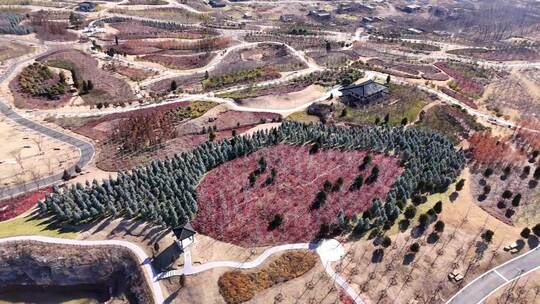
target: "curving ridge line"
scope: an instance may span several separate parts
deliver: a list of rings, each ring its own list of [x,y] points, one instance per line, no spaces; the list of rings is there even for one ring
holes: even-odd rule
[[[40,236],[20,236],[14,237],[0,239],[0,245],[3,244],[24,241],[29,241],[53,244],[81,246],[101,246],[122,247],[131,251],[137,258],[143,270],[143,274],[152,293],[154,303],[159,304],[164,303],[163,293],[160,285],[158,281],[154,280],[156,273],[152,266],[150,257],[137,245],[126,241],[114,240],[103,240],[97,241],[79,240],[63,239]]]
[[[445,304],[477,304],[482,303],[492,294],[501,288],[525,275],[534,271],[540,268],[540,246],[510,260],[499,266],[495,267],[476,278],[455,294]]]
[[[76,166],[83,167],[87,165],[92,160],[95,153],[95,149],[92,143],[78,138],[65,133],[60,132],[23,117],[13,110],[11,106],[4,101],[0,99],[0,112],[10,119],[21,126],[25,127],[49,137],[76,147],[80,152],[80,157],[76,164],[66,169],[72,172]],[[44,177],[37,180],[24,183],[8,187],[0,187],[0,199],[4,199],[49,186],[62,180],[62,173]],[[10,66],[0,77],[0,83],[6,81],[18,66],[31,61],[40,56],[48,52],[48,49],[45,52],[18,62]]]

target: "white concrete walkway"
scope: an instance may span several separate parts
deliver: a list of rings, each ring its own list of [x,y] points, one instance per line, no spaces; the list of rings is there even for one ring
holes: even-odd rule
[[[254,260],[246,262],[226,261],[218,261],[206,263],[198,266],[192,266],[191,253],[189,247],[184,251],[184,265],[183,269],[174,270],[162,273],[157,275],[157,279],[163,279],[175,276],[186,275],[192,275],[216,268],[224,268],[247,269],[255,268],[259,266],[268,258],[272,255],[283,251],[303,249],[315,250],[319,256],[327,274],[340,286],[343,288],[356,304],[364,304],[360,297],[353,288],[351,288],[347,282],[332,269],[331,263],[339,260],[343,258],[345,254],[343,246],[337,240],[332,239],[328,240],[324,240],[318,243],[304,243],[288,244],[272,247],[266,250]]]

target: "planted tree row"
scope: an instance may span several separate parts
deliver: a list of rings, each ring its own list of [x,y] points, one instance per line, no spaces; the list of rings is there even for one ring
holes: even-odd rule
[[[85,185],[77,184],[61,190],[57,188],[39,205],[42,212],[53,214],[61,222],[79,224],[107,216],[137,218],[165,226],[175,226],[184,224],[196,215],[198,208],[196,187],[203,174],[226,162],[252,153],[262,148],[278,144],[301,145],[317,142],[321,149],[364,150],[399,156],[405,171],[395,182],[384,201],[375,201],[370,211],[370,217],[364,219],[363,229],[382,225],[395,220],[401,212],[400,208],[413,193],[445,191],[459,174],[465,163],[465,157],[462,151],[455,150],[451,142],[440,134],[416,129],[393,128],[387,127],[343,128],[318,124],[305,124],[294,122],[285,122],[278,128],[258,131],[250,136],[235,137],[218,142],[207,142],[188,152],[183,153],[165,161],[156,160],[149,165],[137,168],[129,172],[120,172],[116,179],[108,179],[99,184],[96,180]]]

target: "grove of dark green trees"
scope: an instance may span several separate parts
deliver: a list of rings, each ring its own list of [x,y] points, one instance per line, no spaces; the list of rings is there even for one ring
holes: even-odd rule
[[[399,157],[404,170],[403,174],[396,180],[384,200],[376,200],[368,211],[369,215],[361,217],[355,230],[360,233],[376,226],[380,226],[395,221],[406,204],[406,200],[414,194],[445,191],[461,172],[465,163],[464,152],[455,149],[451,142],[440,134],[413,128],[409,129],[384,126],[353,128],[344,128],[319,124],[304,124],[296,122],[284,122],[279,128],[259,131],[250,136],[238,136],[220,141],[208,141],[188,152],[184,152],[166,160],[155,160],[149,165],[136,168],[128,172],[120,172],[117,177],[98,182],[72,185],[63,189],[56,187],[39,205],[42,212],[54,215],[60,223],[80,224],[108,216],[140,219],[167,227],[182,225],[196,216],[198,208],[196,186],[205,173],[226,162],[252,153],[262,148],[279,144],[302,145],[317,143],[321,149],[364,150]],[[361,164],[349,164],[356,167]]]

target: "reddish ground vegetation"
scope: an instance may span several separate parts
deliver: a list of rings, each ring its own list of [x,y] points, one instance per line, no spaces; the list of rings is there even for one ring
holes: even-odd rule
[[[514,148],[507,140],[497,137],[492,136],[490,131],[475,132],[468,140],[471,147],[470,151],[473,159],[478,162],[485,165],[492,166],[516,165],[526,160],[526,153]]]
[[[214,56],[214,53],[206,52],[208,53],[202,53],[191,55],[174,56],[158,54],[152,54],[143,56],[138,58],[141,60],[157,63],[166,67],[173,69],[192,69],[202,67],[207,65]]]
[[[209,133],[201,133],[203,126],[206,130],[215,126],[218,130],[214,132],[215,140],[221,140],[232,136],[233,131],[239,134],[264,121],[278,120],[280,116],[276,114],[227,111],[220,113],[210,121],[200,119],[204,123],[185,122],[185,118],[177,113],[180,108],[188,108],[193,102],[176,102],[158,107],[137,110],[128,112],[106,115],[97,119],[92,119],[81,125],[70,125],[71,122],[58,121],[59,124],[80,134],[100,142],[98,146],[97,166],[102,170],[109,171],[128,170],[154,159],[163,159],[191,149],[209,140]],[[127,151],[119,149],[121,140],[111,140],[114,130],[119,124],[128,123],[130,118],[137,117],[162,116],[171,110],[174,117],[172,122],[177,128],[177,132],[171,131],[176,137],[170,140],[170,136],[166,136],[168,140],[158,141],[152,140],[155,144],[146,144],[144,151]],[[131,143],[138,143],[137,138],[127,133]],[[162,134],[161,130],[150,130],[156,134]]]
[[[186,152],[209,140],[209,134],[191,134],[177,137],[163,144],[155,146],[142,152],[124,153],[118,150],[118,145],[113,143],[106,143],[99,146],[99,153],[97,159],[97,167],[105,171],[111,171],[130,170],[137,166],[146,164],[155,159],[162,159],[169,158],[179,153]],[[232,137],[232,130],[214,132],[215,136],[215,141],[217,141]],[[238,135],[246,131],[251,127],[242,127],[233,129]]]
[[[481,96],[484,90],[483,85],[472,79],[463,74],[459,71],[450,67],[446,62],[438,62],[434,64],[434,65],[445,73],[449,76],[453,78],[457,86],[455,89],[464,94],[470,96]]]
[[[254,297],[256,293],[272,287],[273,286],[293,279],[301,276],[313,268],[318,262],[318,257],[313,251],[295,250],[283,254],[269,264],[254,271],[244,271],[236,270],[227,272],[220,276],[218,282],[220,293],[227,304],[233,304],[242,303],[247,301]]]
[[[76,33],[68,31],[69,23],[64,21],[54,21],[50,20],[47,14],[36,13],[38,14],[33,15],[31,19],[31,24],[39,39],[50,41],[71,41],[75,40],[79,37]]]
[[[95,140],[105,140],[112,134],[112,126],[121,121],[135,116],[158,115],[172,109],[179,107],[184,107],[189,105],[190,102],[182,101],[168,104],[162,106],[143,109],[138,109],[133,111],[116,113],[103,116],[97,119],[93,119],[85,123],[81,126],[72,127],[68,125],[63,126],[67,127],[80,134]],[[111,128],[107,128],[108,125]]]
[[[194,39],[197,39],[212,35],[216,35],[216,31],[200,27],[186,26],[185,28],[171,29],[164,29],[145,25],[140,21],[125,21],[109,24],[120,32],[117,35],[120,40],[130,39],[164,38]],[[113,40],[112,36],[108,39]]]
[[[30,193],[5,200],[0,202],[0,221],[4,221],[15,217],[25,212],[37,204],[38,201],[44,198],[49,193],[53,190],[50,187],[39,190],[34,191]]]
[[[151,41],[140,39],[127,40],[118,45],[109,45],[108,48],[113,48],[130,55],[138,55],[149,54],[164,51],[184,51],[184,54],[190,54],[194,52],[209,52],[225,48],[231,44],[232,40],[228,37],[217,37],[209,38],[197,40],[173,40]]]
[[[339,297],[340,303],[345,304],[354,304],[354,301],[342,288],[339,293]]]
[[[262,149],[248,156],[239,158],[224,164],[209,172],[199,184],[199,210],[193,226],[200,232],[222,241],[248,247],[312,241],[317,237],[322,224],[333,226],[338,220],[338,212],[342,209],[346,216],[361,212],[369,208],[374,198],[383,198],[402,171],[396,158],[374,155],[372,165],[360,172],[358,166],[368,153],[364,151],[353,151],[321,150],[314,154],[309,154],[309,148],[287,145],[279,145]],[[375,164],[381,169],[378,179],[371,184],[364,184],[360,190],[350,191],[350,187],[356,176],[361,175],[366,179]],[[335,186],[342,177],[342,186],[328,191],[326,202],[313,210],[312,204],[327,180]],[[266,170],[258,176],[252,187],[248,177],[258,168],[261,157],[266,161]],[[268,181],[271,177],[273,169],[276,175],[272,183]],[[277,226],[276,217],[282,217]]]
[[[454,98],[459,101],[474,109],[478,109],[478,107],[475,103],[474,100],[455,91],[445,87],[439,86],[438,85],[438,89],[442,91],[445,94],[449,96]]]
[[[530,48],[520,47],[515,47],[517,48],[512,48],[496,50],[490,50],[470,48],[453,50],[448,51],[448,53],[457,55],[466,56],[492,61],[529,61],[536,60],[540,59],[540,53]]]

